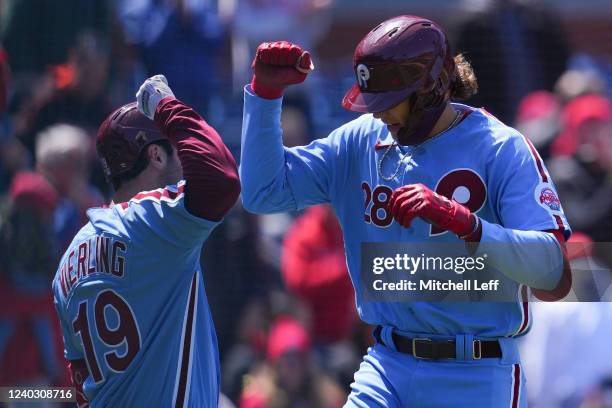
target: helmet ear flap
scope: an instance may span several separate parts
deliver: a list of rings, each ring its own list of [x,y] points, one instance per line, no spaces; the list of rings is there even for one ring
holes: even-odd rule
[[[434,108],[443,104],[448,98],[441,92],[444,88],[440,85],[440,77],[428,88],[422,90],[412,95],[415,98],[414,109],[418,109],[422,110],[427,109]]]
[[[456,68],[452,70],[453,75],[453,79],[447,69],[443,69],[438,76],[435,81],[432,82],[431,86],[418,92],[417,93],[421,108],[427,109],[436,107],[445,103],[450,99],[450,91],[451,87],[454,82],[454,75],[456,71]]]

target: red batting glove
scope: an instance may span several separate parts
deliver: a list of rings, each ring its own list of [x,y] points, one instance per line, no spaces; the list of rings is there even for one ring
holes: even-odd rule
[[[396,189],[392,194],[389,202],[388,207],[394,218],[398,223],[407,228],[410,227],[412,221],[418,216],[427,222],[438,226],[443,229],[450,231],[461,237],[465,238],[475,232],[476,218],[469,209],[453,200],[438,194],[422,184],[411,184]]]
[[[251,84],[252,89],[258,96],[268,99],[275,99],[281,97],[286,87],[290,85],[302,83],[307,78],[307,72],[313,69],[311,58],[310,54],[299,46],[285,41],[276,41],[278,42],[263,43],[258,46],[252,65],[254,72]]]

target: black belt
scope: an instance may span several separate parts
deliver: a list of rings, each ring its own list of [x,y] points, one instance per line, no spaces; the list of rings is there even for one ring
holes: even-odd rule
[[[456,359],[456,342],[453,340],[444,341],[434,340],[427,338],[408,338],[392,332],[392,338],[397,351],[411,355],[419,359],[437,360],[438,359]],[[478,340],[473,340],[472,345],[472,358],[476,360],[483,358],[502,358],[502,353],[499,342],[495,340],[488,341]],[[386,345],[381,337],[382,326],[377,326],[373,333],[374,338],[380,343]]]

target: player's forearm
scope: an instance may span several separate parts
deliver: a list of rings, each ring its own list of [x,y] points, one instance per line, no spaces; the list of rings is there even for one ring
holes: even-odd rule
[[[209,125],[192,109],[176,99],[166,98],[160,102],[155,115],[155,119],[177,150],[186,182],[185,191],[185,204],[188,211],[199,217],[215,221],[220,220],[234,204],[240,192],[240,185],[236,163],[231,154],[216,131]]]
[[[282,142],[282,133],[280,120],[282,99],[269,100],[257,97],[250,92],[250,85],[246,87],[244,95],[245,101],[242,132],[242,140],[240,174],[242,185],[242,198],[244,206],[248,211],[259,213],[271,213],[296,209],[296,205],[286,179],[285,152]]]
[[[550,233],[539,231],[524,231],[505,228],[499,225],[482,220],[482,237],[477,250],[477,255],[487,254],[487,263],[500,271],[511,279],[537,289],[550,290],[556,289],[563,275],[564,267],[564,256],[558,240]]]

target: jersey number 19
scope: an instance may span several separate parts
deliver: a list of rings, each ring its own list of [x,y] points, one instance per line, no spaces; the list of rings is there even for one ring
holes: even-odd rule
[[[108,289],[99,293],[94,302],[93,309],[95,328],[94,334],[107,346],[113,350],[104,353],[104,361],[111,370],[120,373],[125,371],[140,349],[141,345],[139,330],[132,311],[127,302],[118,294],[112,290]],[[93,344],[88,315],[88,301],[84,301],[79,304],[77,317],[73,322],[73,331],[81,337],[89,372],[95,383],[103,382],[104,378]],[[118,323],[115,327],[109,327],[106,317],[106,308],[112,308],[117,315]],[[125,344],[125,351],[120,355],[119,348]]]

